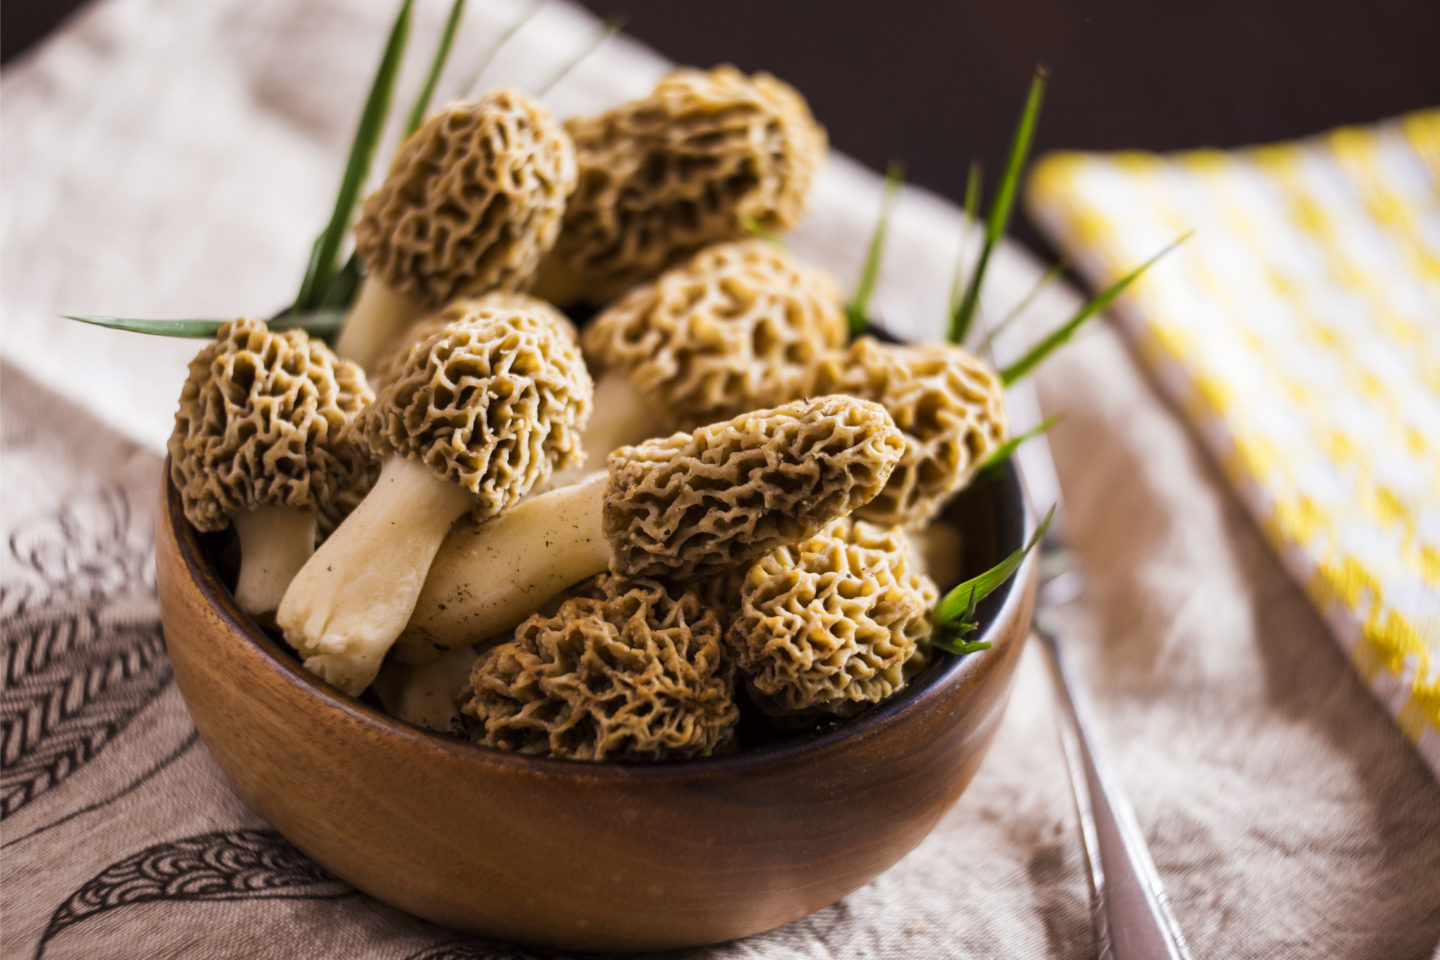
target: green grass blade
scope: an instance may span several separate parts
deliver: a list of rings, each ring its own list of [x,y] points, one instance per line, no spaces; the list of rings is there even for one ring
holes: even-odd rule
[[[67,319],[128,332],[176,338],[212,338],[228,320],[212,319],[160,319],[124,318],[100,315],[61,315]],[[282,314],[270,320],[267,324],[271,330],[302,329],[314,336],[326,336],[338,330],[344,319],[344,311],[317,311],[303,314]]]
[[[202,319],[153,319],[123,318],[99,315],[61,315],[66,319],[123,331],[158,336],[181,338],[212,338],[226,321]]]
[[[626,18],[611,15],[603,22],[600,30],[590,43],[574,57],[560,68],[549,80],[536,89],[536,96],[543,97],[561,80],[587,58],[609,38],[623,27]]]
[[[466,0],[453,0],[439,43],[437,46],[424,84],[410,112],[402,137],[407,138],[419,127],[426,117],[435,88],[449,56],[459,24],[462,18]]]
[[[1046,70],[1038,67],[1031,82],[1024,109],[1013,140],[1006,166],[988,215],[986,233],[979,257],[973,270],[960,304],[952,314],[949,339],[952,343],[963,345],[973,322],[985,271],[991,254],[1006,230],[1011,216],[1022,170],[1029,155],[1044,93]]]
[[[1084,323],[1107,307],[1128,287],[1157,261],[1190,237],[1194,231],[1189,231],[1169,244],[1146,261],[1086,303],[1077,313],[1031,348],[1020,360],[1000,371],[1001,380],[1007,387],[1031,372],[1047,357],[1071,338]]]
[[[528,23],[546,5],[542,2],[536,4],[525,12],[503,31],[486,52],[472,75],[470,82],[463,87],[466,99],[473,99],[480,93],[477,89],[484,74],[498,53],[514,35]]]
[[[904,170],[901,164],[893,162],[888,167],[885,179],[879,216],[871,238],[857,288],[846,308],[850,338],[854,339],[864,332],[869,322],[869,303],[882,263],[889,221],[892,215],[894,204],[904,180]]]
[[[987,333],[980,345],[980,352],[984,352],[1009,325],[1026,311],[1036,298],[1068,269],[1068,263],[1062,258],[1045,273],[1022,299],[991,329]]]
[[[979,464],[976,472],[980,473],[995,468],[1010,458],[1019,447],[1029,440],[1047,432],[1063,419],[1063,415],[1057,414],[1043,420],[1035,426],[1019,435],[1007,439]]]
[[[363,273],[358,254],[352,252],[341,269],[335,275],[321,298],[320,309],[348,309],[353,302],[363,279]]]
[[[329,222],[317,240],[295,304],[296,311],[306,311],[319,303],[336,271],[338,255],[359,197],[366,180],[389,112],[409,30],[413,0],[404,0],[394,22],[383,54],[359,120]]]
[[[978,220],[978,210],[982,181],[982,169],[978,162],[972,161],[968,171],[963,204],[964,224],[952,282],[949,300],[949,313],[953,317],[959,308],[962,297],[962,284],[965,278],[964,263],[971,231]]]
[[[1056,509],[1053,505],[1025,545],[985,572],[956,586],[943,597],[935,609],[933,619],[937,627],[954,629],[961,624],[973,622],[974,607],[1014,574],[1030,551],[1043,539],[1051,524]]]

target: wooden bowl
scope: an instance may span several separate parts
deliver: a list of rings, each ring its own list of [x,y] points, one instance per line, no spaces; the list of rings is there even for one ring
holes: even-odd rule
[[[1000,722],[1032,614],[1035,581],[1033,560],[980,607],[983,636],[994,648],[962,658],[944,656],[893,700],[825,731],[791,735],[726,757],[667,763],[592,763],[530,758],[443,738],[391,718],[308,675],[293,655],[238,609],[168,482],[162,486],[157,522],[157,581],[164,633],[177,681],[202,739],[241,797],[305,854],[366,893],[429,920],[500,939],[571,950],[637,950],[675,948],[729,940],[782,925],[837,901],[888,868],[920,842],[974,776]],[[944,518],[964,532],[966,575],[976,574],[1022,544],[1026,520],[1019,479],[1010,465],[957,499]]]

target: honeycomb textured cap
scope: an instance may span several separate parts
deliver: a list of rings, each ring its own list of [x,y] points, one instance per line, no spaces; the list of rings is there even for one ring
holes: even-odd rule
[[[755,239],[711,245],[653,281],[636,288],[597,316],[585,331],[581,340],[593,370],[623,370],[633,387],[657,409],[666,410],[682,427],[704,424],[748,410],[776,405],[804,395],[811,369],[821,354],[843,348],[848,335],[839,286],[826,272],[803,265],[783,249]]]
[[[682,69],[667,75],[648,96],[594,117],[573,118],[565,124],[576,146],[580,182],[566,209],[564,226],[553,256],[583,283],[592,302],[602,303],[710,243],[748,236],[747,221],[773,231],[788,229],[801,219],[812,180],[827,151],[827,137],[798,91],[765,72],[747,76],[729,65],[710,70]]]
[[[372,489],[379,475],[381,464],[371,453],[359,435],[359,417],[355,416],[345,423],[340,442],[347,444],[347,450],[354,455],[347,457],[345,468],[337,474],[331,496],[319,503],[317,519],[317,546],[331,535]]]
[[[962,348],[950,344],[890,345],[868,336],[857,339],[846,351],[824,357],[813,369],[811,393],[844,393],[878,402],[886,408],[905,437],[905,453],[884,490],[857,513],[861,518],[884,525],[920,526],[933,518],[945,502],[968,483],[981,463],[1008,435],[1003,386],[997,374],[985,363]]]
[[[456,296],[493,289],[525,289],[558,236],[567,195],[575,188],[577,173],[574,148],[566,132],[540,104],[515,91],[502,90],[471,101],[451,104],[426,120],[401,147],[383,184],[364,201],[355,234],[357,251],[369,272],[391,289],[433,308]]]
[[[365,443],[377,457],[402,456],[425,463],[437,476],[463,486],[477,497],[473,514],[481,520],[505,510],[548,477],[553,469],[577,465],[584,460],[579,437],[590,412],[593,387],[577,342],[546,317],[534,311],[488,306],[467,311],[462,318],[411,347],[396,378],[384,388],[358,421]]]
[[[754,702],[771,715],[849,714],[890,697],[906,683],[912,661],[927,648],[930,629],[929,613],[938,599],[938,590],[929,578],[911,569],[911,546],[904,531],[842,517],[808,540],[772,551],[751,564],[742,587],[739,613],[729,628],[729,639]]]
[[[578,341],[578,334],[568,318],[551,304],[527,294],[509,291],[494,291],[475,297],[463,297],[452,301],[439,310],[421,319],[399,334],[377,363],[368,380],[377,394],[395,380],[405,363],[410,347],[444,330],[454,324],[488,310],[504,320],[520,325],[548,322],[571,339]]]
[[[622,448],[610,454],[603,523],[612,550],[611,571],[627,575],[671,577],[684,580],[746,562],[781,545],[808,538],[831,520],[847,515],[881,490],[904,450],[904,439],[881,406],[846,396],[827,396],[748,413],[724,422]]]
[[[730,739],[739,714],[733,698],[733,666],[726,657],[720,623],[691,589],[669,588],[654,580],[627,580],[602,574],[580,595],[565,600],[553,615],[534,614],[516,628],[512,639],[488,651],[477,661],[471,676],[471,694],[462,711],[476,721],[475,736],[481,744],[522,753],[586,760],[687,758],[708,755]]]
[[[347,426],[374,397],[359,366],[337,358],[324,343],[298,330],[271,332],[261,320],[238,319],[221,326],[215,341],[204,346],[190,363],[168,445],[171,478],[181,494],[187,519],[202,532],[223,529],[235,513],[265,505],[312,509],[338,496],[344,487],[369,468],[367,452],[353,444]]]

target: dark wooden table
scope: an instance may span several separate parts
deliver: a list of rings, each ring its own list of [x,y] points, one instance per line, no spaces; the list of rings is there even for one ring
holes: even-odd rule
[[[1087,149],[1221,147],[1300,136],[1343,123],[1365,122],[1440,102],[1440,0],[990,0],[984,2],[828,0],[726,0],[702,4],[669,0],[580,0],[597,14],[628,14],[626,30],[679,62],[705,66],[728,61],[748,70],[767,69],[796,85],[807,96],[836,147],[879,169],[892,159],[903,160],[911,180],[959,201],[969,160],[978,157],[992,175],[999,171],[1032,67],[1044,62],[1052,77],[1036,150],[1066,147]],[[6,61],[32,44],[80,2],[73,0],[3,0],[0,51]],[[1014,231],[1023,241],[1038,242],[1032,226],[1018,221]]]

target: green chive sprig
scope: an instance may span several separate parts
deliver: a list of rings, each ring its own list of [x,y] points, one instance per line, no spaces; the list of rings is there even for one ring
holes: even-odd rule
[[[208,319],[153,319],[123,318],[100,315],[62,315],[67,319],[123,331],[158,336],[180,338],[212,338],[228,320]],[[316,337],[328,337],[337,332],[344,320],[345,314],[343,310],[324,310],[307,313],[284,313],[267,322],[271,330],[300,329]]]
[[[949,333],[950,342],[964,346],[975,316],[982,282],[992,252],[1007,229],[1019,186],[1020,175],[1029,155],[1043,97],[1047,73],[1043,67],[1038,67],[1032,79],[1024,109],[1012,142],[1005,170],[987,216],[986,231],[980,252],[960,302],[952,312]]]
[[[1193,234],[1193,229],[1177,238],[1146,261],[1087,302],[1070,318],[1037,343],[1020,359],[1000,371],[1002,382],[1008,387],[1029,373],[1060,346],[1067,342],[1085,322],[1106,308],[1128,287],[1157,261],[1186,240]]]
[[[1063,419],[1063,414],[1055,414],[1043,420],[1038,424],[1023,433],[1008,438],[986,457],[977,467],[977,473],[983,472],[997,468],[1012,456],[1016,450],[1026,442],[1049,431]]]
[[[977,630],[976,608],[980,602],[1012,576],[1032,549],[1044,538],[1052,522],[1056,508],[1052,506],[1044,519],[1037,527],[1025,545],[985,572],[956,586],[942,598],[931,616],[937,632],[931,639],[932,645],[951,653],[962,655],[990,648],[991,643],[980,641],[967,641],[963,639]]]
[[[949,314],[953,317],[959,309],[963,298],[965,272],[964,267],[970,233],[978,222],[978,210],[982,179],[982,169],[978,162],[972,161],[968,170],[963,205],[964,223],[959,250],[953,276],[949,300]]]
[[[887,169],[882,196],[880,213],[870,241],[859,281],[855,292],[845,309],[850,338],[854,339],[864,333],[869,323],[869,304],[878,276],[883,257],[888,227],[898,193],[904,181],[904,168],[897,162],[892,162]]]
[[[440,76],[448,59],[460,22],[463,16],[466,0],[452,0],[452,4],[438,44],[435,50],[426,79],[409,114],[402,139],[407,138],[422,124],[428,113],[429,105]]]
[[[339,268],[338,255],[369,172],[390,108],[409,33],[413,0],[404,0],[392,26],[382,57],[359,120],[329,222],[313,244],[310,260],[292,309],[296,312],[307,312],[320,305]]]

